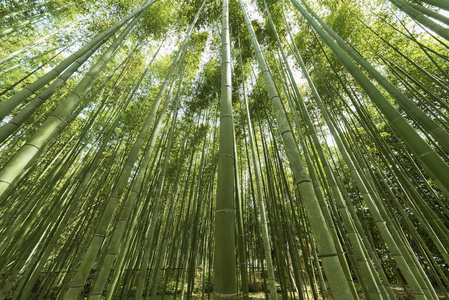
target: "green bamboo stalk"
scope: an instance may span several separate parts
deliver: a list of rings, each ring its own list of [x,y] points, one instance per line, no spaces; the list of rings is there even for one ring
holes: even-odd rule
[[[7,68],[0,71],[0,75],[2,75],[9,72],[10,71],[22,66],[23,65],[30,62],[37,60],[38,58],[45,57],[46,55],[62,48],[64,48],[64,50],[67,50],[71,45],[72,47],[73,43],[68,45],[63,45],[55,47],[49,50],[47,50],[32,57],[24,60],[12,66]]]
[[[361,243],[359,236],[353,225],[353,221],[348,212],[340,191],[335,181],[334,175],[330,169],[315,130],[306,110],[303,100],[300,96],[299,91],[296,91],[299,99],[300,110],[311,132],[311,136],[326,174],[327,183],[330,187],[331,193],[330,197],[335,201],[351,244],[351,251],[354,251],[357,262],[364,275],[358,275],[359,279],[363,286],[366,286],[370,299],[382,299],[376,279],[371,266],[366,259],[365,250]],[[314,86],[298,52],[295,51],[297,55],[298,61],[305,76],[314,94],[317,93]],[[307,161],[309,165],[309,172],[314,173],[311,162],[310,154],[307,153],[306,145],[303,145]],[[285,60],[286,67],[292,82],[292,86],[296,89],[296,84],[290,69]],[[334,232],[334,243],[341,249],[336,232]],[[324,202],[324,197],[321,195],[322,203],[323,211],[328,209]],[[327,218],[328,222],[333,222],[329,212],[327,212]],[[315,189],[318,195],[322,193],[317,185]],[[350,274],[347,275],[348,280],[353,285],[352,279]],[[298,132],[302,140],[303,138],[299,127]],[[312,181],[317,184],[317,179],[312,177]],[[349,267],[345,268],[349,271]],[[340,249],[339,253],[343,252]]]
[[[438,117],[443,119],[447,122],[442,124],[444,126],[448,129],[447,123],[449,123],[449,118],[446,113],[449,112],[449,106],[444,100],[437,96],[431,91],[423,84],[397,65],[390,61],[385,60],[386,64],[390,67],[395,76],[400,79],[410,92],[416,96],[422,103],[426,103],[429,107],[430,106],[432,111],[438,112]],[[412,83],[416,85],[422,91],[430,97],[427,97],[414,86],[413,87]],[[431,99],[435,101],[438,105],[434,103]],[[407,79],[411,81],[409,83]],[[437,107],[441,105],[441,108]],[[445,112],[441,110],[443,108]],[[400,75],[403,74],[404,76]]]
[[[5,21],[10,18],[14,17],[17,15],[22,13],[26,11],[29,11],[38,7],[43,6],[54,0],[46,0],[39,3],[36,3],[29,5],[17,10],[12,10],[4,14],[0,17],[0,21]]]
[[[20,21],[15,24],[15,25],[4,28],[0,31],[0,38],[9,35],[26,26],[27,25],[34,25],[42,21],[45,17],[45,16],[49,15],[49,12],[44,12],[43,14],[31,17],[25,20]],[[74,4],[73,2],[72,5]],[[35,21],[37,22],[32,22]]]
[[[407,79],[416,84],[417,81],[409,74],[400,68],[399,68],[390,62],[381,57],[386,64],[390,69],[392,73],[402,84],[409,93],[416,99],[420,102],[420,103],[433,118],[438,120],[442,127],[449,131],[449,117],[439,108],[412,85]],[[437,144],[433,143],[433,147],[437,150],[443,155],[444,150],[440,148]],[[429,140],[431,137],[424,130],[424,133]],[[401,75],[402,72],[405,76]]]
[[[434,6],[438,7],[447,11],[449,11],[449,1],[447,0],[423,0],[423,2],[430,4]]]
[[[64,51],[67,50],[64,48],[50,58],[46,60],[30,72],[24,76],[19,80],[12,84],[7,88],[1,92],[0,91],[0,96],[2,96],[9,92],[11,90],[12,90],[18,85],[28,78],[41,69],[47,64],[52,61]]]
[[[420,199],[421,206],[419,206],[422,211],[428,211],[427,206],[422,200],[420,196],[416,192],[416,188],[408,181],[410,180],[405,179],[407,172],[403,166],[401,166],[404,171],[400,172],[396,172],[396,174],[402,181],[402,182],[407,188],[403,189],[407,192],[414,194],[413,198]],[[346,87],[332,64],[330,64],[333,70],[346,93],[348,95],[357,111],[359,112],[360,116],[365,116],[363,120],[370,120],[368,111],[364,113],[360,101],[356,101],[355,98],[357,98],[355,92],[353,91],[354,96],[353,97]],[[409,161],[410,163],[415,166],[415,170],[420,174],[420,177],[423,182],[427,183],[427,181],[423,175],[421,174],[413,160],[412,160],[410,156]],[[369,132],[373,132],[373,128],[375,128],[374,124],[371,120],[368,125],[364,128]],[[405,148],[396,137],[396,142],[401,148],[401,150],[406,156],[408,153]],[[402,164],[398,161],[393,159],[391,166],[396,170],[396,166]],[[376,145],[380,149],[390,149],[383,146],[381,142]],[[438,218],[426,216],[431,220],[439,220]],[[447,240],[447,233],[440,236],[442,237],[446,236],[443,240]],[[390,156],[393,157],[396,155],[390,151]],[[420,186],[415,179],[415,186]],[[438,201],[439,195],[435,194]],[[430,186],[427,187],[431,190],[433,189]],[[319,75],[321,73],[318,67]],[[341,102],[345,103],[346,99]],[[441,206],[444,207],[444,205]]]
[[[150,240],[154,238],[154,233],[155,223],[158,218],[160,208],[162,195],[164,186],[165,176],[167,169],[168,163],[170,159],[170,152],[173,142],[173,135],[175,127],[178,112],[179,108],[180,98],[177,94],[176,100],[174,104],[173,115],[170,130],[168,134],[168,142],[166,148],[165,154],[165,158],[163,163],[158,185],[159,185],[157,192],[156,202],[152,211],[152,217],[148,237]],[[143,286],[139,285],[136,293],[137,297],[141,297],[140,291],[142,290]],[[144,298],[148,300],[149,292]],[[142,264],[142,267],[146,268],[146,264]],[[146,272],[142,272],[141,274],[146,274]],[[182,81],[180,80],[180,86]],[[182,74],[180,77],[182,78]],[[179,93],[179,87],[178,90]]]
[[[140,296],[144,293],[144,288],[145,282],[147,275],[146,269],[150,259],[149,245],[143,250],[144,252],[143,257],[140,269],[141,269],[139,276],[137,287],[136,294]],[[158,212],[159,212],[162,194],[162,190],[156,195],[160,195],[156,199],[155,206],[152,210],[152,217],[151,222],[149,226],[148,233],[146,239],[149,241],[145,244],[151,243],[154,238],[157,241],[154,236]],[[160,114],[159,122],[163,121],[163,117],[168,107],[173,89],[175,85],[174,80],[173,82]],[[153,134],[152,139],[150,142],[150,146],[149,151],[152,150],[151,145],[152,143],[153,145],[158,134],[159,127],[155,127],[152,134]],[[179,99],[179,94],[181,86],[182,80],[182,74],[181,76],[178,85],[177,95],[175,97],[175,103],[178,103]],[[180,63],[178,64],[175,77],[180,69],[183,63],[184,57],[184,53],[180,59]],[[165,179],[161,178],[159,184],[163,184]],[[162,189],[162,186],[159,186],[157,190]],[[144,271],[141,270],[144,269]]]
[[[445,39],[449,41],[449,30],[428,18],[421,12],[409,5],[405,1],[401,0],[390,0],[393,4],[401,10],[408,15],[414,20],[420,23],[426,27],[439,35]]]
[[[304,152],[316,193],[326,219],[330,227],[337,250],[338,255],[345,272],[350,287],[354,297],[357,298],[357,293],[351,277],[348,265],[345,259],[341,245],[338,239],[337,234],[333,225],[331,216],[317,181],[315,172],[312,166],[311,159],[306,146],[304,137],[303,137],[296,112],[293,108],[293,104],[291,102],[292,113]],[[318,151],[320,152],[320,158],[324,166],[325,171],[329,170],[325,167],[326,160],[317,137],[314,127],[311,121],[300,93],[295,81],[286,56],[284,52],[283,48],[270,14],[266,1],[265,6],[270,24],[272,28],[287,71],[297,98],[296,101],[300,103],[300,110],[306,122],[308,130],[311,131],[311,134]],[[302,70],[310,86],[313,91],[314,95],[318,94],[310,78],[300,55],[295,46],[294,50]],[[379,292],[371,271],[364,274],[368,278],[370,285],[370,290],[372,291],[374,299],[379,296]],[[360,261],[365,262],[366,260],[361,249],[357,247],[358,240],[355,234],[352,241],[356,250],[360,250],[357,252]],[[332,181],[334,175],[326,173],[331,187],[335,187],[335,182]],[[341,200],[341,194],[339,199],[338,199],[338,192],[335,197],[339,200],[343,210],[345,206]],[[348,218],[345,223],[349,228],[352,224],[351,222]],[[363,270],[368,271],[370,270],[369,265],[363,266],[367,267]],[[290,98],[287,94],[287,98],[291,101]]]
[[[367,24],[363,23],[368,29],[396,52],[408,62],[425,75],[431,80],[444,89],[448,89],[447,85],[438,78],[427,71],[412,60],[406,55],[400,51],[397,47],[394,46],[376,32],[370,27]],[[448,77],[447,73],[442,68],[433,58],[428,52],[430,52],[411,35],[410,38],[412,41],[416,43],[425,54],[447,79]],[[399,20],[406,30],[408,30],[403,23]]]
[[[27,50],[43,41],[47,40],[51,36],[64,30],[68,30],[67,31],[73,27],[80,24],[81,19],[73,24],[67,27],[63,26],[59,29],[55,30],[44,36],[21,48],[16,50],[1,58],[0,59],[0,65],[14,58],[19,54],[26,50]],[[9,68],[7,69],[2,71],[2,74],[8,70]]]
[[[42,185],[46,186],[45,182],[51,181],[50,184],[50,190],[46,192],[45,196],[41,198],[41,202],[49,198],[49,194],[58,184],[54,182],[60,180],[64,177],[61,174],[67,169],[82,149],[81,145],[82,137],[87,133],[96,117],[103,107],[104,101],[95,114],[91,116],[89,122],[85,125],[80,138],[63,160],[70,159],[70,162],[59,162],[55,169],[51,172],[57,172],[57,177],[53,177],[50,173],[50,177],[47,177],[45,181],[41,181]],[[52,249],[51,244],[56,242],[55,237],[59,239],[59,235],[54,233],[45,235],[45,242],[41,242],[36,245],[32,245],[28,251],[25,247],[21,247],[21,252],[27,251],[31,252],[31,251],[35,252],[33,256],[29,258],[31,262],[27,262],[28,265],[25,271],[25,275],[33,271],[35,276],[39,275],[40,271],[32,268],[34,262],[38,257],[37,253],[41,250],[45,243],[45,252],[49,255]],[[23,225],[16,227],[25,230],[25,228],[31,226],[37,227],[40,225],[33,224],[34,220],[33,221],[34,216],[38,214],[41,218],[37,219],[41,223],[45,222],[51,225],[52,218],[50,218],[48,214],[56,212],[59,208],[57,205],[62,205],[64,201],[55,201],[50,205],[54,206],[47,213],[47,215],[41,212],[43,207],[46,206],[39,202],[35,207],[34,211],[27,217],[29,219],[24,221]],[[39,266],[43,267],[42,261],[47,262],[47,260],[44,254],[44,258],[39,257],[40,261],[37,267],[39,270]],[[21,290],[20,285],[14,296],[15,300]],[[40,197],[40,192],[34,192],[33,198]],[[14,272],[18,273],[23,267],[23,265],[18,265],[18,269]],[[26,280],[22,278],[20,283],[22,287]],[[17,245],[20,243],[14,242],[10,245]],[[10,276],[10,281],[17,276]],[[29,232],[28,235],[36,235],[32,232]],[[66,194],[71,189],[65,189]],[[64,195],[63,199],[67,198],[69,195]],[[34,203],[33,199],[31,199],[30,203]],[[27,298],[26,293],[23,298]],[[33,286],[31,283],[29,289]],[[57,179],[53,181],[51,178]],[[33,279],[30,280],[34,283]]]
[[[357,119],[372,139],[379,150],[385,158],[385,166],[395,174],[403,191],[407,196],[407,203],[425,228],[431,238],[442,255],[447,261],[447,252],[444,247],[449,247],[447,229],[437,216],[423,200],[421,196],[417,193],[415,188],[406,177],[406,173],[402,170],[399,169],[400,162],[394,159],[394,155],[380,140],[380,136],[372,123],[364,125],[368,120],[367,116],[363,116],[363,113],[357,103],[353,101],[353,103],[357,110],[363,117],[363,119],[357,118]]]
[[[131,13],[125,18],[98,35],[89,42],[67,58],[39,79],[28,85],[20,91],[16,93],[10,98],[0,105],[0,121],[10,114],[12,110],[26,100],[26,99],[59,75],[76,60],[98,43],[102,44],[107,40],[125,24],[129,21],[133,19],[157,0],[146,0],[143,5],[142,5]]]
[[[221,90],[220,113],[220,127],[218,172],[215,207],[215,238],[214,299],[236,299],[237,295],[237,286],[235,270],[235,250],[234,225],[235,219],[234,196],[235,192],[234,181],[234,159],[233,155],[234,149],[233,135],[234,129],[232,110],[231,65],[230,39],[229,36],[229,21],[228,0],[223,0],[222,11],[222,34],[221,39],[222,43],[221,60]]]
[[[205,185],[204,180],[204,173],[206,142],[207,135],[205,135],[203,142],[203,148],[201,152],[201,156],[200,163],[198,170],[198,176],[197,183],[195,189],[194,199],[196,199],[196,211],[194,214],[193,220],[190,221],[192,230],[191,236],[189,239],[187,249],[188,255],[188,259],[186,259],[185,270],[188,274],[189,278],[188,280],[187,295],[188,299],[191,295],[196,274],[195,267],[195,261],[199,251],[195,251],[195,247],[199,232],[199,219],[202,219],[205,215],[201,216],[201,207],[205,205],[203,202],[206,200],[203,196],[206,193],[202,191]],[[182,294],[180,299],[183,299]],[[206,118],[207,120],[207,113]]]
[[[116,289],[119,280],[125,265],[125,259],[127,256],[136,257],[136,261],[140,260],[140,256],[130,253],[132,249],[128,249],[127,245],[129,245],[134,238],[135,247],[137,247],[137,243],[145,236],[145,229],[135,227],[138,226],[138,216],[149,216],[152,208],[152,205],[150,208],[150,200],[146,198],[146,203],[140,207],[131,225],[131,232],[138,230],[139,235],[127,235],[126,241],[122,247],[123,251],[128,251],[120,255],[120,261],[116,264],[115,269],[120,271],[114,273],[110,284],[107,290],[106,299],[111,299]],[[163,138],[161,138],[158,144],[155,155],[146,179],[153,182],[143,186],[140,192],[140,197],[143,197],[148,190],[148,186],[154,187],[154,185],[157,181],[156,175],[151,180],[151,174],[154,174],[153,170],[159,167],[161,157],[159,153],[164,150],[162,148],[165,144],[162,143]],[[153,134],[146,150],[146,152],[152,152],[151,148],[154,144],[158,135],[153,130]],[[130,197],[133,197],[139,193],[136,188],[136,184],[133,184],[133,190]],[[160,114],[157,126],[161,126],[163,118]],[[124,282],[132,282],[125,278]],[[128,285],[131,289],[133,285],[129,284]],[[143,159],[140,165],[144,165]],[[165,137],[166,132],[162,133]],[[169,129],[165,128],[163,129],[167,130]],[[95,292],[95,288],[94,290],[91,292]]]
[[[71,114],[74,109],[91,88],[95,80],[106,66],[106,62],[113,55],[115,50],[123,41],[128,34],[134,27],[138,19],[136,17],[114,42],[86,75],[72,92],[53,112],[41,126],[27,142],[3,168],[0,172],[0,195],[4,193],[5,191],[20,174],[23,170],[38,152],[38,151],[57,129],[62,123]]]
[[[368,178],[368,186],[371,190],[372,193],[377,192],[376,195],[377,204],[386,221],[389,225],[390,230],[398,245],[404,255],[404,257],[410,267],[416,275],[418,280],[423,288],[424,291],[428,297],[436,299],[438,298],[428,278],[416,256],[414,252],[401,226],[397,220],[396,215],[392,213],[391,209],[386,208],[385,201],[379,201],[382,192],[384,194],[383,198],[395,198],[391,201],[398,203],[396,197],[390,189],[385,192],[382,188],[375,189],[376,181],[371,170],[366,163],[367,157],[365,156],[371,157],[371,155],[362,155],[359,145],[356,143],[352,143],[353,149],[355,149],[354,154],[358,153],[361,159],[356,159],[355,154],[354,156],[354,160],[359,162],[358,169],[362,168],[368,172],[364,172]],[[348,138],[354,140],[353,134],[353,130],[348,130],[349,135]],[[406,223],[411,220],[406,219]],[[414,230],[412,227],[408,230]],[[362,174],[363,170],[360,171]]]
[[[240,265],[240,269],[242,286],[242,298],[245,300],[249,300],[248,277],[247,255],[246,254],[247,251],[246,246],[246,239],[243,216],[243,199],[240,186],[240,182],[238,174],[238,161],[237,144],[235,138],[235,131],[233,135],[234,147],[234,171],[236,192],[235,196],[236,198],[236,205],[238,236],[238,250],[239,252],[238,257]],[[242,78],[244,78],[243,65],[241,54],[240,41],[239,39],[239,51],[240,65],[242,73]],[[244,97],[246,100],[246,93],[245,89],[244,80],[242,80],[243,92]]]
[[[358,53],[340,37],[328,26],[313,12],[310,10],[311,13],[315,18],[328,33],[331,36],[336,40],[341,47],[345,50],[384,88],[396,99],[398,104],[413,118],[420,124],[449,152],[449,133],[445,131],[433,120],[423,112],[420,108],[404,95],[403,95],[401,91],[392,84],[373,67]]]
[[[307,212],[314,237],[317,244],[319,256],[325,270],[334,299],[353,299],[352,294],[349,287],[346,282],[344,273],[337,256],[334,244],[315,194],[311,181],[307,174],[301,158],[291,129],[286,117],[282,103],[276,90],[275,85],[269,71],[262,52],[260,48],[242,2],[239,1],[251,39],[267,90],[272,103],[274,112],[278,125],[278,129],[281,135],[287,156],[288,157],[295,180],[295,184],[299,191]]]
[[[17,130],[39,107],[47,100],[70,78],[73,73],[77,71],[82,64],[89,59],[92,54],[102,45],[99,43],[96,45],[86,53],[78,59],[68,68],[55,80],[53,81],[51,85],[40,93],[28,103],[26,107],[21,110],[20,112],[4,125],[0,129],[0,143],[1,143]]]
[[[260,181],[260,176],[259,167],[256,161],[256,157],[254,141],[252,134],[252,130],[250,114],[248,104],[244,82],[243,83],[243,97],[245,109],[246,120],[248,125],[248,137],[250,145],[251,151],[251,157],[254,170],[255,179],[256,187],[256,192],[255,196],[257,207],[257,214],[256,218],[260,220],[260,225],[262,229],[262,236],[265,258],[267,266],[269,286],[270,290],[270,299],[278,299],[273,264],[271,256],[271,241],[270,236],[268,230],[268,222],[263,198],[262,193],[262,189]],[[243,73],[243,65],[241,61],[242,75]]]
[[[395,234],[394,227],[390,227],[391,224],[384,220],[385,215],[383,210],[379,205],[380,201],[376,195],[371,193],[365,175],[361,173],[355,160],[351,159],[350,155],[346,149],[349,149],[340,129],[336,126],[320,98],[316,98],[317,103],[325,118],[331,132],[345,161],[348,166],[351,175],[370,210],[371,215],[389,249],[412,290],[415,297],[423,299],[427,297],[433,298],[430,290],[424,289],[427,294],[425,295],[421,287],[424,282],[413,266],[409,266],[408,255],[408,251],[403,248],[401,241],[397,240],[397,236]]]
[[[418,161],[436,183],[443,191],[449,189],[449,178],[444,174],[449,174],[449,167],[441,158],[420,136],[398,111],[394,107],[380,92],[351,60],[325,32],[318,25],[296,0],[291,0],[295,6],[308,21],[326,43],[337,56],[354,78],[366,92],[370,98],[383,113],[392,127],[402,139],[416,157]],[[305,1],[303,3],[307,8]]]
[[[151,157],[155,142],[158,135],[157,131],[160,127],[161,120],[165,114],[166,108],[165,104],[160,115],[147,151],[146,151],[141,163],[142,167],[140,167],[136,178],[133,182],[133,186],[128,200],[126,200],[125,206],[122,210],[119,220],[112,235],[108,251],[99,271],[99,274],[97,278],[94,282],[94,287],[89,299],[98,299],[101,295],[113,263],[118,255],[119,247],[125,231],[125,226],[128,221],[138,194],[140,190],[145,173],[147,169],[147,166]],[[129,98],[131,99],[147,73],[151,64],[161,48],[159,47],[140,79]]]
[[[387,25],[397,32],[418,45],[421,49],[425,49],[425,51],[435,54],[435,55],[444,60],[447,61],[449,60],[448,56],[441,53],[430,47],[425,45],[417,40],[410,31],[404,23],[404,20],[402,20],[396,15],[394,11],[392,11],[392,13],[396,18],[396,19],[401,25],[405,30],[407,33],[404,32],[400,30],[393,25],[388,22],[383,18],[380,19]],[[448,46],[439,40],[436,41],[444,47],[447,48]]]
[[[444,23],[449,26],[449,18],[444,16],[444,15],[438,13],[433,10],[427,8],[421,5],[420,5],[410,2],[407,1],[406,3],[413,8],[418,11],[436,20],[438,20]]]

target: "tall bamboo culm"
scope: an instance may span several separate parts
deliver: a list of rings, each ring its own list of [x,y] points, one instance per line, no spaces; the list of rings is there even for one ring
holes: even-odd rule
[[[234,141],[233,137],[234,129],[232,110],[231,58],[229,30],[229,19],[228,0],[223,0],[222,20],[221,79],[220,124],[219,141],[219,149],[218,172],[216,196],[215,209],[215,248],[214,299],[237,299],[235,253],[235,235],[234,180]]]
[[[240,0],[240,4],[251,40],[267,91],[271,101],[278,127],[284,146],[294,177],[296,187],[297,187],[307,213],[312,231],[314,237],[317,245],[319,256],[323,265],[334,299],[354,299],[348,284],[339,260],[336,251],[333,241],[314,191],[312,183],[307,173],[286,115],[279,95],[258,42],[242,1]]]

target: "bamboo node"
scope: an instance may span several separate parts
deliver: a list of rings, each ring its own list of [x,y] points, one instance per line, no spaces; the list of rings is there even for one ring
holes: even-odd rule
[[[233,158],[233,156],[228,154],[220,154],[220,157],[226,157]]]
[[[432,154],[436,151],[431,150],[433,151],[429,151],[422,154],[418,156],[418,158],[422,158],[424,156],[431,154]]]
[[[60,71],[55,68],[50,71],[52,71],[56,72],[58,76],[59,75],[61,74],[61,71]]]
[[[48,116],[54,117],[60,120],[61,122],[62,120],[62,118],[54,114],[52,114]]]
[[[72,95],[73,94],[79,98],[80,100],[81,98],[81,96],[76,93],[77,92],[72,91]]]
[[[9,182],[4,180],[0,180],[0,182],[7,183],[5,184],[11,185],[11,182]]]
[[[311,180],[309,179],[306,179],[299,181],[295,184],[298,185],[302,183],[308,182],[311,183]]]
[[[333,257],[337,256],[337,253],[332,253],[330,254],[318,254],[318,257],[321,258]]]
[[[23,88],[29,91],[33,93],[31,94],[33,94],[36,92],[27,87],[25,87]]]
[[[28,143],[24,144],[35,148],[39,150],[40,148],[37,146],[33,144]]]
[[[274,98],[277,98],[275,97],[279,98],[281,97],[277,94],[273,95],[270,99],[271,102]]]
[[[441,127],[437,127],[429,131],[431,133],[439,130],[443,130],[442,129]]]
[[[269,69],[264,69],[266,70],[262,71],[261,75],[262,75],[263,77],[264,73],[269,72]],[[263,51],[258,51],[261,52]]]
[[[284,131],[281,133],[281,136],[284,136],[282,135],[288,132],[293,132],[289,129]]]
[[[234,214],[235,213],[234,209],[220,209],[222,210],[217,210],[216,209],[215,214],[220,213],[230,213]]]
[[[62,78],[62,74],[60,77],[59,75],[57,79],[59,79],[63,81],[64,82],[66,82],[67,79],[63,77]]]
[[[376,89],[375,90],[369,93],[368,96],[370,97],[376,93],[376,92],[380,92],[378,91],[380,90]]]
[[[343,51],[341,52],[337,55],[338,60],[339,59],[345,54]]]
[[[403,118],[403,117],[404,116],[400,115],[394,119],[389,123],[392,124],[397,121]]]
[[[236,294],[238,293],[228,294],[224,294],[216,292],[214,292],[214,296],[220,297],[223,298],[232,298],[238,295]]]
[[[225,114],[221,116],[220,117],[221,120],[223,118],[226,117],[232,118],[232,115],[228,114]]]

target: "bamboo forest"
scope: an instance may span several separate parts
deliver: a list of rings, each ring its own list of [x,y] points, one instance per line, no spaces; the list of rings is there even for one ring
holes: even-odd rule
[[[0,299],[226,299],[371,300],[416,299],[449,299],[449,0],[0,0]]]

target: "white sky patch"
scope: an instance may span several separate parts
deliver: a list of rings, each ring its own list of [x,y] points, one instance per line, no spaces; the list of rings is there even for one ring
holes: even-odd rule
[[[175,33],[169,34],[169,38],[165,41],[156,59],[158,59],[179,50],[180,47],[186,36],[187,31],[179,38]],[[212,42],[213,35],[212,31],[209,31],[209,36],[208,36],[204,50],[201,56],[200,64],[198,74],[202,70],[203,66],[211,59],[212,55],[210,47]],[[198,30],[198,32],[203,32],[201,31],[208,30],[203,28]],[[150,59],[152,58],[147,58]]]
[[[265,22],[264,21],[262,13],[258,10],[256,5],[254,4],[252,0],[243,0],[244,5],[250,20],[255,20],[261,23]]]
[[[329,131],[326,131],[326,133],[324,137],[327,145],[330,147],[335,147],[336,149],[337,145],[332,135]]]
[[[43,69],[44,72],[47,73],[53,69],[52,67],[44,66]]]
[[[156,60],[160,59],[160,58],[172,53],[178,50],[180,45],[181,44],[177,45],[179,40],[177,36],[173,34],[169,34],[169,36],[166,40],[161,43],[163,43],[158,55],[155,59]],[[159,46],[160,41],[154,40],[156,41],[151,41],[150,44],[154,45]],[[154,53],[150,54],[152,55],[148,55],[147,60],[148,58],[148,64],[154,55]]]
[[[200,62],[200,70],[202,69],[205,64],[211,60],[212,56],[211,49],[211,45],[213,37],[213,33],[209,31],[209,35],[206,42],[205,48],[202,54]]]
[[[287,57],[287,60],[291,70],[293,74],[294,79],[297,85],[302,86],[308,83],[305,77],[300,69],[297,65],[297,63],[295,59],[291,57]]]
[[[449,11],[446,11],[442,9],[441,9],[437,12],[446,17],[449,17]]]

